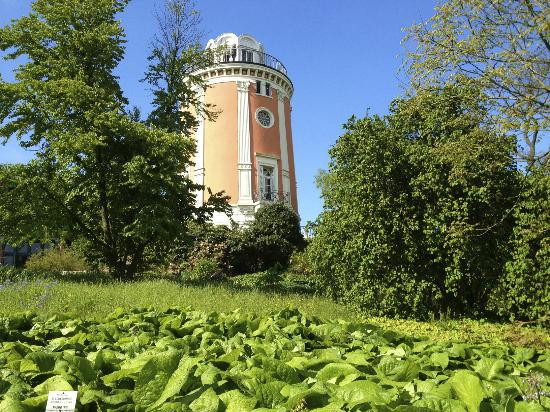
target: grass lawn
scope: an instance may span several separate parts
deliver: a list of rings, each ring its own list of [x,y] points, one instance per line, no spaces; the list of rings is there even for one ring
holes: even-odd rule
[[[421,322],[373,317],[366,318],[344,306],[324,298],[298,294],[272,293],[250,290],[240,290],[223,285],[189,286],[167,280],[156,280],[129,282],[98,283],[58,282],[47,280],[36,280],[4,284],[0,289],[0,315],[10,315],[24,311],[29,311],[46,316],[62,313],[85,319],[102,320],[117,307],[129,308],[153,307],[157,310],[164,310],[171,307],[187,307],[197,310],[221,312],[228,312],[236,310],[262,315],[276,312],[288,307],[296,307],[309,316],[315,316],[325,319],[341,319],[351,321],[364,321],[378,325],[386,329],[417,337],[425,337],[442,342],[451,341],[477,343],[505,344],[517,346],[530,346],[540,348],[550,348],[550,335],[546,329],[521,326],[514,324],[501,324],[469,320],[460,320]]]

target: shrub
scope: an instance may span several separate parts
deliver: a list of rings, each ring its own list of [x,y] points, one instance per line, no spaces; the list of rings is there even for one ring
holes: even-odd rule
[[[219,263],[213,259],[202,258],[197,260],[194,264],[189,270],[183,271],[181,277],[183,282],[190,283],[203,283],[211,280],[220,272]]]
[[[512,255],[505,268],[505,273],[492,296],[491,303],[499,315],[508,318],[515,318],[531,320],[538,320],[544,318],[549,322],[550,310],[550,169],[546,166],[525,177],[525,186],[518,204],[514,211],[516,223],[511,244]]]
[[[231,279],[232,284],[236,286],[248,289],[261,289],[277,287],[279,286],[279,284],[283,279],[280,272],[280,267],[274,267],[264,271],[236,276]]]
[[[288,267],[289,272],[299,275],[303,277],[309,277],[311,274],[311,270],[308,259],[307,254],[305,250],[301,251],[296,251],[291,255],[289,263],[289,269]]]
[[[179,272],[191,270],[197,262],[203,259],[209,259],[218,262],[220,268],[224,267],[227,259],[227,241],[230,230],[224,226],[216,226],[210,223],[192,223],[188,225],[186,233],[178,238],[169,254],[170,258],[168,263],[172,271]]]
[[[274,203],[262,206],[257,212],[254,220],[249,227],[237,227],[230,229],[224,226],[215,226],[209,223],[191,225],[185,238],[180,239],[173,251],[174,260],[174,268],[178,271],[192,272],[197,264],[205,259],[216,263],[219,271],[234,275],[259,272],[265,271],[275,266],[284,268],[288,266],[290,257],[294,251],[303,249],[304,240],[300,231],[299,218],[294,211],[282,203]]]
[[[410,99],[394,101],[387,117],[369,116],[361,120],[352,118],[345,127],[346,132],[330,150],[331,159],[328,172],[320,175],[319,180],[325,207],[316,223],[315,234],[308,249],[309,261],[319,290],[337,299],[350,303],[371,315],[428,318],[434,314],[449,314],[457,316],[483,316],[487,311],[487,298],[501,274],[508,255],[507,244],[513,225],[510,213],[517,196],[517,174],[513,158],[514,141],[491,130],[483,124],[486,113],[478,104],[479,96],[475,91],[450,87],[440,91],[430,90]]]
[[[52,248],[33,255],[28,259],[25,265],[25,269],[29,271],[59,272],[66,271],[85,271],[89,270],[89,266],[81,255],[75,251],[67,248],[63,249]]]
[[[0,266],[0,282],[2,282],[6,280],[15,280],[21,277],[21,269],[13,267],[14,266],[2,266],[4,265]]]
[[[227,255],[224,264],[230,274],[237,275],[247,273],[252,273],[263,270],[258,259],[259,252],[257,246],[256,240],[253,236],[249,228],[234,228],[229,234],[226,245],[227,245]]]
[[[248,228],[234,231],[228,240],[228,257],[232,271],[237,274],[264,271],[277,265],[283,268],[287,267],[292,253],[303,248],[305,244],[304,239],[301,233],[299,217],[292,209],[283,203],[277,202],[261,206],[255,215],[255,219]]]

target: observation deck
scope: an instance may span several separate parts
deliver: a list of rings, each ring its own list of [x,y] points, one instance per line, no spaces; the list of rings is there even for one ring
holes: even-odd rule
[[[222,50],[216,58],[216,64],[233,63],[249,63],[264,66],[278,71],[288,77],[288,73],[286,68],[282,62],[273,56],[260,50],[257,50],[250,47],[233,45]]]
[[[222,66],[228,64],[242,63],[262,66],[276,71],[284,75],[291,84],[287,69],[283,63],[275,57],[265,52],[263,46],[253,36],[246,34],[238,36],[233,33],[224,33],[216,38],[208,41],[206,48],[213,49],[217,51],[215,59],[216,64]]]

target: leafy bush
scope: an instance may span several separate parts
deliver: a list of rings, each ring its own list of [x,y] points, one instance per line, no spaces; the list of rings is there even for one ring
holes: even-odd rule
[[[230,280],[233,285],[247,289],[255,289],[278,288],[283,279],[280,272],[281,272],[279,267],[274,267],[265,271],[241,275],[233,277]]]
[[[311,269],[309,263],[307,254],[305,250],[300,251],[296,251],[291,255],[289,263],[289,271],[293,273],[298,275],[310,277],[311,273]]]
[[[255,219],[248,228],[234,231],[228,240],[228,261],[232,272],[238,274],[264,271],[274,266],[278,265],[283,268],[287,267],[292,253],[303,248],[305,244],[300,228],[299,216],[289,207],[280,201],[262,206],[255,214]]]
[[[178,238],[169,254],[170,257],[167,263],[167,272],[182,274],[184,278],[190,273],[194,271],[195,266],[199,265],[204,266],[204,261],[208,260],[215,263],[218,268],[226,272],[227,250],[227,241],[230,230],[224,226],[216,226],[210,223],[196,223],[194,222],[189,224],[185,233]]]
[[[179,242],[178,247],[174,254],[177,270],[190,272],[198,262],[207,259],[217,263],[219,270],[232,275],[265,271],[275,266],[283,268],[288,266],[290,257],[294,251],[302,249],[304,245],[304,240],[300,231],[299,218],[294,211],[282,203],[275,203],[262,206],[257,212],[254,220],[249,227],[228,229],[224,226],[215,226],[209,223],[191,226],[187,237]]]
[[[525,186],[518,204],[514,211],[516,222],[511,245],[512,251],[512,256],[505,269],[505,273],[492,296],[491,303],[499,314],[507,318],[513,318],[537,320],[545,318],[550,322],[550,169],[546,166],[525,177]]]
[[[306,276],[289,271],[282,271],[280,266],[275,266],[265,271],[231,277],[228,280],[232,286],[236,286],[237,288],[258,290],[266,292],[273,292],[281,294],[304,294],[313,295],[315,291],[315,286],[312,280],[311,276]]]
[[[60,250],[56,248],[52,248],[33,255],[28,259],[25,265],[25,269],[32,271],[58,272],[67,271],[86,271],[91,269],[82,256],[73,250],[66,248]]]
[[[226,243],[227,249],[227,253],[224,265],[230,274],[234,275],[238,275],[246,273],[253,273],[262,270],[258,261],[258,251],[256,241],[252,235],[249,228],[240,228],[234,227],[228,235]]]
[[[495,133],[482,124],[486,114],[475,91],[450,87],[440,91],[427,91],[411,99],[394,101],[387,117],[369,116],[361,120],[353,118],[345,126],[346,132],[330,151],[331,160],[328,172],[320,175],[319,181],[324,201],[324,210],[316,223],[315,235],[308,249],[308,257],[319,290],[335,298],[351,303],[371,315],[428,318],[434,314],[480,317],[486,313],[488,295],[500,277],[509,252],[507,245],[514,224],[510,212],[517,197],[517,173],[512,155],[515,143],[512,139]]]
[[[7,280],[15,280],[19,278],[21,273],[21,269],[10,266],[2,266],[4,265],[0,266],[0,282]]]
[[[214,277],[220,272],[219,264],[216,260],[204,258],[201,258],[194,262],[193,266],[189,270],[183,271],[181,277],[183,281],[189,283],[201,283],[209,281]]]

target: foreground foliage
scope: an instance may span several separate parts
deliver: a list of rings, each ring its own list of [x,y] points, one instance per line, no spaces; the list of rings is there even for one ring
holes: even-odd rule
[[[315,318],[308,318],[298,311],[288,309],[271,316],[258,317],[237,312],[225,314],[171,309],[161,312],[150,310],[125,311],[118,308],[102,323],[54,317],[43,321],[30,315],[0,319],[0,411],[43,410],[49,390],[79,390],[79,410],[190,410],[194,411],[307,410],[451,410],[455,411],[500,410],[541,411],[550,406],[549,390],[550,352],[493,345],[444,344],[407,338],[365,323],[325,322]]]

